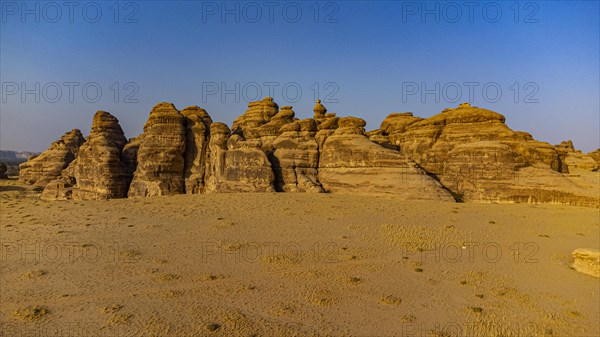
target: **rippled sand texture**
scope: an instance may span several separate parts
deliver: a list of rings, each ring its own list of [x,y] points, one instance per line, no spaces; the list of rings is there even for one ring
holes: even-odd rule
[[[281,193],[188,195],[96,201],[47,202],[39,200],[39,192],[13,181],[3,181],[0,189],[2,260],[0,315],[4,336],[38,335],[161,336],[190,335],[239,336],[339,335],[474,336],[599,336],[599,279],[573,271],[571,252],[578,248],[599,248],[599,209],[554,205],[464,204],[428,201],[405,201],[391,195],[360,195]]]

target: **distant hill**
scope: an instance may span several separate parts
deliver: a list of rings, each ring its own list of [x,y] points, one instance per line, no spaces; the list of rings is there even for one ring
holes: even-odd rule
[[[34,152],[24,151],[20,151],[0,150],[0,162],[6,163],[8,170],[8,176],[17,176],[19,171],[19,164],[23,163],[23,162],[27,161],[30,156],[40,154]]]
[[[33,155],[38,154],[38,153],[26,151],[20,151],[0,150],[0,161],[5,162],[22,162],[27,161],[28,158]]]

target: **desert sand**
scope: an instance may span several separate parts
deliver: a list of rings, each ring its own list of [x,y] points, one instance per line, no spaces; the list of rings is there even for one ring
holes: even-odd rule
[[[557,205],[463,203],[403,200],[389,194],[222,193],[87,201],[42,201],[39,189],[10,180],[1,182],[0,198],[1,242],[1,318],[2,336],[328,336],[598,336],[600,279],[573,271],[571,252],[578,248],[599,248],[599,209]]]

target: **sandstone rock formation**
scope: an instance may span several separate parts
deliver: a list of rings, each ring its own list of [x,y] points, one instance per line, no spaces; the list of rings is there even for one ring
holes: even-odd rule
[[[206,163],[205,182],[205,188],[206,192],[219,192],[221,188],[221,184],[225,179],[225,158],[227,150],[227,142],[231,133],[230,129],[225,123],[216,122],[211,124]]]
[[[599,164],[593,156],[593,152],[590,154],[584,154],[580,151],[575,149],[572,140],[564,141],[554,147],[559,156],[561,164],[561,168],[560,172],[565,173],[577,174],[583,171],[598,171]]]
[[[69,200],[73,199],[73,189],[76,183],[74,178],[70,172],[71,170],[66,169],[61,176],[49,182],[44,188],[42,192],[40,197],[42,200],[53,201],[60,201]]]
[[[42,193],[41,198],[45,200],[65,200],[69,199],[82,200],[95,200],[126,197],[131,179],[131,175],[122,161],[122,151],[127,141],[117,119],[109,113],[104,111],[98,111],[94,116],[90,133],[86,141],[80,146],[78,157],[70,163],[68,167],[62,171],[61,176],[47,184]]]
[[[272,97],[264,97],[261,101],[251,102],[248,105],[248,110],[233,122],[232,130],[232,134],[238,134],[247,140],[256,139],[260,139],[261,145],[261,149],[269,154],[273,149],[273,142],[280,133],[280,128],[284,125],[295,121],[295,114],[291,106],[284,106],[279,111],[279,106],[274,102]]]
[[[207,164],[206,192],[273,192],[274,175],[269,161],[265,153],[261,148],[260,139],[252,139],[246,140],[239,134],[231,134],[229,129],[224,123],[213,123],[210,128],[209,150]]]
[[[572,254],[574,258],[573,268],[577,271],[582,273],[596,277],[600,277],[600,253],[598,250],[588,249],[576,249]]]
[[[322,148],[325,141],[327,137],[333,134],[338,127],[338,123],[339,119],[335,113],[327,113],[327,109],[321,104],[320,100],[317,100],[314,108],[313,109],[314,114],[313,117],[315,120],[317,127],[317,133],[315,134],[315,138],[320,148]]]
[[[92,200],[126,197],[131,179],[130,175],[121,159],[123,148],[127,141],[117,119],[109,113],[104,111],[98,111],[94,116],[90,134],[84,144],[80,146],[78,158],[70,165],[76,186],[73,190],[73,199]]]
[[[6,165],[2,162],[0,162],[0,179],[8,179],[8,177],[7,173],[8,169]]]
[[[28,161],[20,165],[19,181],[29,184],[33,184],[44,187],[46,184],[60,176],[62,171],[77,157],[80,147],[85,140],[79,129],[74,129],[64,134],[59,140],[52,143],[50,147],[39,155],[30,157]]]
[[[589,153],[588,152],[588,157],[589,156],[597,162],[600,167],[600,148],[597,149]]]
[[[416,163],[400,153],[370,141],[364,132],[365,121],[359,118],[351,117],[339,118],[338,127],[333,134],[326,139],[320,154],[319,169],[319,179],[325,189],[331,192],[356,192],[389,193],[400,194],[413,199],[429,199],[451,201],[453,200],[449,192],[444,189],[441,184],[416,165]]]
[[[163,102],[154,106],[144,127],[144,131],[137,154],[137,167],[128,192],[128,197],[167,195],[184,193],[184,157],[186,141],[186,131],[185,120],[182,114],[177,110],[173,104]]]
[[[560,203],[598,206],[598,198],[591,188],[580,189],[575,183],[562,175],[569,171],[558,151],[551,144],[535,141],[528,133],[512,131],[506,124],[504,116],[492,111],[471,106],[466,102],[455,109],[446,109],[441,113],[426,119],[421,119],[408,114],[391,114],[382,125],[381,128],[392,144],[398,146],[399,150],[414,160],[428,172],[438,177],[442,184],[454,193],[458,199],[466,201],[495,202],[529,202]]]
[[[126,171],[129,176],[133,177],[134,174],[137,168],[137,155],[141,142],[143,138],[143,134],[136,137],[130,138],[128,142],[124,147],[122,153],[122,161],[125,167]]]
[[[250,102],[248,105],[248,110],[234,121],[231,130],[233,134],[237,134],[247,139],[255,139],[261,137],[260,127],[263,125],[268,123],[279,111],[278,105],[274,102],[272,97],[265,97],[263,100],[255,102]]]
[[[277,191],[292,192],[324,192],[318,177],[319,151],[317,142],[314,137],[316,130],[316,124],[314,119],[304,119],[299,121],[294,121],[281,127],[280,131],[281,133],[273,143],[275,150],[272,155],[273,170],[275,174],[275,183]]]
[[[204,180],[206,164],[206,157],[210,132],[210,127],[212,120],[205,110],[197,106],[192,106],[180,111],[185,118],[186,128],[186,136],[185,134],[186,143],[184,157],[184,168],[185,190],[187,194],[195,194],[203,192],[204,188]]]
[[[600,149],[589,154],[576,150],[571,140],[555,146],[535,140],[529,133],[512,130],[507,126],[503,115],[465,103],[428,118],[415,117],[411,112],[392,113],[382,121],[380,128],[365,133],[365,120],[354,117],[340,117],[328,111],[318,99],[311,118],[299,119],[291,106],[279,107],[270,96],[259,101],[249,103],[247,111],[235,120],[231,129],[223,123],[214,122],[204,109],[194,106],[178,111],[172,103],[159,103],[152,110],[141,135],[126,141],[116,118],[105,112],[97,113],[88,141],[82,146],[84,139],[77,130],[67,134],[38,157],[33,158],[22,165],[21,181],[46,186],[41,197],[49,199],[89,199],[165,195],[184,193],[243,192],[310,192],[393,193],[414,199],[453,200],[479,202],[509,202],[554,203],[599,207],[598,180],[600,161]]]

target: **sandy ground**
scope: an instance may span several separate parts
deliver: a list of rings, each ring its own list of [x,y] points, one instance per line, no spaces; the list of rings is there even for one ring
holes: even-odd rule
[[[221,194],[78,202],[43,202],[31,187],[5,181],[1,183],[1,240],[0,315],[3,336],[288,336],[292,335],[413,336],[599,336],[600,280],[571,270],[571,252],[577,248],[599,248],[599,209],[551,205],[460,204],[397,200],[394,196],[321,194]]]

